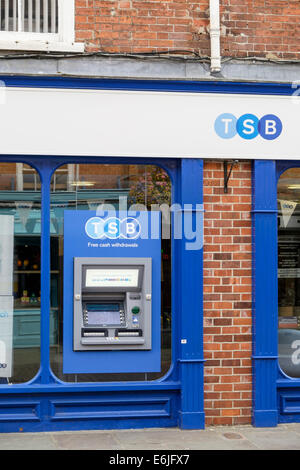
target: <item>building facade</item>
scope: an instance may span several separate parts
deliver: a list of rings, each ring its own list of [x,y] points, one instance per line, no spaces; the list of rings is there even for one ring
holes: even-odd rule
[[[171,426],[196,429],[209,425],[239,425],[270,426],[299,420],[300,379],[299,288],[299,152],[297,148],[297,123],[299,75],[299,1],[180,1],[2,0],[0,25],[1,123],[0,197],[2,276],[0,352],[0,428],[1,432]],[[68,258],[147,257],[157,248],[141,246],[141,251],[111,251],[86,248],[78,234],[85,217],[96,217],[103,203],[123,211],[133,204],[142,205],[145,212],[156,206],[163,214],[159,262],[155,257],[153,283],[161,281],[153,292],[151,343],[147,353],[137,348],[114,350],[114,338],[108,350],[74,352],[73,269],[66,263]],[[179,212],[195,230],[183,226],[180,236],[176,233]],[[172,207],[171,226],[167,226],[163,206]],[[110,331],[102,321],[98,336]]]

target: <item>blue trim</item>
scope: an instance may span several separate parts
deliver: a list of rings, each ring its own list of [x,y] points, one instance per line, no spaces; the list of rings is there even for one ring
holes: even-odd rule
[[[94,393],[105,392],[109,392],[142,391],[140,392],[165,390],[178,391],[181,389],[181,382],[170,379],[161,379],[153,382],[132,382],[88,383],[68,383],[60,381],[56,383],[50,382],[47,384],[42,384],[38,382],[34,383],[16,384],[12,386],[0,386],[0,396],[5,395],[9,395],[29,393],[31,395],[59,394],[64,393],[84,393],[89,392]]]
[[[291,168],[300,167],[300,161],[277,161],[276,164],[276,171],[277,183],[282,173]]]
[[[1,396],[1,409],[0,432],[34,432],[64,430],[103,429],[117,429],[145,427],[168,427],[177,425],[177,418],[173,411],[178,407],[178,392],[160,390],[148,392],[129,392],[87,393],[62,393],[56,395],[48,394],[33,397],[28,394],[21,396]]]
[[[203,249],[193,250],[188,248],[189,241],[185,236],[185,231],[179,245],[181,269],[177,274],[181,295],[179,299],[180,311],[180,335],[178,339],[185,340],[180,344],[179,359],[182,389],[181,394],[180,419],[180,427],[184,429],[203,429],[205,425],[204,400],[203,388],[204,378],[203,335]],[[183,210],[185,205],[192,204],[195,210],[197,205],[203,204],[203,161],[196,159],[182,159],[181,164],[180,200]],[[196,226],[196,216],[200,217],[201,231],[203,236],[203,212],[201,208],[196,208],[200,210],[189,211],[189,215],[194,231]]]
[[[252,355],[252,358],[253,360],[266,359],[274,360],[275,358],[277,361],[278,357],[277,355]]]
[[[295,90],[292,86],[292,84],[243,82],[236,82],[223,80],[217,81],[171,80],[146,80],[89,78],[46,76],[41,77],[35,76],[20,76],[0,75],[0,79],[4,82],[7,87],[61,88],[82,89],[124,90],[174,92],[201,93],[221,93],[267,95],[284,95],[289,96],[293,94]]]
[[[43,161],[41,175],[41,208],[42,206],[41,215],[41,270],[42,274],[41,279],[41,359],[41,367],[40,380],[43,385],[49,383],[50,372],[50,192],[51,170],[46,162]]]
[[[276,167],[275,161],[253,161],[253,199],[252,222],[252,240],[253,245],[252,272],[253,285],[252,290],[253,314],[253,425],[257,427],[267,427],[276,426],[278,422],[278,416],[276,392],[277,358],[277,303],[277,239],[276,235],[277,221],[277,200]]]
[[[296,378],[292,378],[285,376],[284,378],[280,375],[278,376],[281,377],[277,379],[277,384],[279,389],[282,388],[298,388],[300,393],[300,380]]]

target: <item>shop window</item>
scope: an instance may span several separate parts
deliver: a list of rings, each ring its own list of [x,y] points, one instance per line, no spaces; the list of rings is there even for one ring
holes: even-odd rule
[[[49,50],[67,51],[70,50],[83,50],[82,44],[74,44],[74,0],[0,0],[0,48],[5,49]]]
[[[78,170],[78,165],[70,164],[64,166],[57,169],[54,174],[51,183],[51,192],[70,191],[75,191],[76,189],[73,183],[76,178],[74,171]]]
[[[129,165],[116,165],[80,164],[76,165],[66,165],[57,169],[53,175],[51,183],[51,302],[51,311],[55,312],[55,322],[58,326],[56,342],[51,344],[51,366],[54,373],[58,378],[66,382],[91,382],[116,381],[154,380],[166,374],[171,364],[171,239],[167,236],[162,240],[161,307],[161,372],[157,373],[73,374],[63,374],[63,367],[63,237],[64,212],[70,210],[88,210],[95,211],[103,204],[113,205],[118,211],[120,202],[128,208],[133,204],[141,204],[150,211],[152,205],[170,204],[171,194],[171,182],[166,172],[157,166]]]
[[[41,199],[39,175],[33,168],[26,166],[27,171],[33,176],[27,184],[20,191],[20,168],[18,164],[12,163],[0,163],[0,320],[1,324],[0,333],[0,383],[22,383],[31,380],[37,374],[40,364],[40,245],[41,223]],[[56,333],[56,327],[52,322],[52,342]]]
[[[21,163],[16,163],[16,187],[17,191],[31,190],[32,191],[40,191],[41,188],[39,175],[37,173],[33,168],[28,165]]]
[[[300,378],[300,168],[294,168],[286,171],[281,175],[278,185],[278,323],[279,353],[279,363],[282,370],[286,375],[295,378]]]

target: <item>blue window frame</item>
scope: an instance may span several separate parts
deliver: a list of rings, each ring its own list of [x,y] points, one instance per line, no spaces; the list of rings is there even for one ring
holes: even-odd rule
[[[278,250],[278,231],[277,186],[280,175],[289,168],[300,167],[300,162],[294,161],[255,161],[253,164],[254,168],[253,183],[253,308],[253,359],[254,377],[253,384],[253,424],[258,427],[275,426],[280,422],[293,422],[300,421],[299,401],[300,397],[300,379],[287,377],[281,370],[278,360],[278,282],[277,274],[278,268],[277,254]]]
[[[276,426],[278,422],[278,416],[276,392],[277,364],[278,360],[277,353],[277,249],[277,200],[276,165],[275,161],[253,161],[253,199],[252,222],[252,236],[253,250],[252,261],[253,267],[252,271],[253,329],[252,354],[253,364],[253,424],[258,427]]]
[[[300,379],[289,377],[278,367],[277,386],[277,396],[279,416],[278,418],[279,422],[300,422],[300,410],[299,406],[300,398]],[[276,180],[277,184],[281,175],[287,170],[293,168],[300,168],[300,161],[279,161],[276,166]]]
[[[202,268],[202,250],[193,255],[193,261],[197,260],[195,267],[191,272],[191,252],[186,252],[183,246],[184,240],[173,240],[173,254],[175,261],[173,267],[173,287],[172,292],[174,309],[173,314],[173,359],[171,368],[168,374],[160,380],[149,382],[111,383],[78,383],[66,384],[57,379],[51,371],[50,362],[50,222],[50,187],[51,177],[56,168],[68,163],[82,163],[82,158],[38,157],[22,157],[2,156],[0,162],[21,162],[30,165],[38,171],[42,182],[41,195],[42,206],[41,221],[41,352],[39,373],[30,382],[11,386],[0,384],[0,432],[15,432],[21,429],[27,431],[41,430],[146,427],[179,425],[184,428],[204,428],[203,393],[199,380],[203,383],[202,332]],[[121,159],[85,158],[83,163],[137,164],[161,165],[170,175],[173,186],[173,202],[198,204],[202,202],[202,160],[190,160],[166,161],[154,159]],[[182,312],[193,312],[193,320],[186,322]],[[187,347],[178,344],[178,338],[186,338]],[[182,288],[188,290],[192,297],[182,295]],[[120,406],[124,411],[120,420]],[[189,282],[190,276],[193,276],[194,283]]]

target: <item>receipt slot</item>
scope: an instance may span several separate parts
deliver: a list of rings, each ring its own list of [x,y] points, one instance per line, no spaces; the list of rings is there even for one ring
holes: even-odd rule
[[[64,212],[64,271],[63,306],[63,370],[64,374],[121,373],[137,373],[160,372],[161,368],[161,257],[160,212],[140,212],[138,217],[132,217],[121,211],[114,213],[107,211],[103,217],[93,211],[73,211],[69,210]]]
[[[74,258],[74,350],[79,351],[117,349],[122,350],[126,349],[133,350],[151,350],[151,320],[152,310],[151,306],[152,292],[151,282],[152,278],[152,267],[151,258]]]

